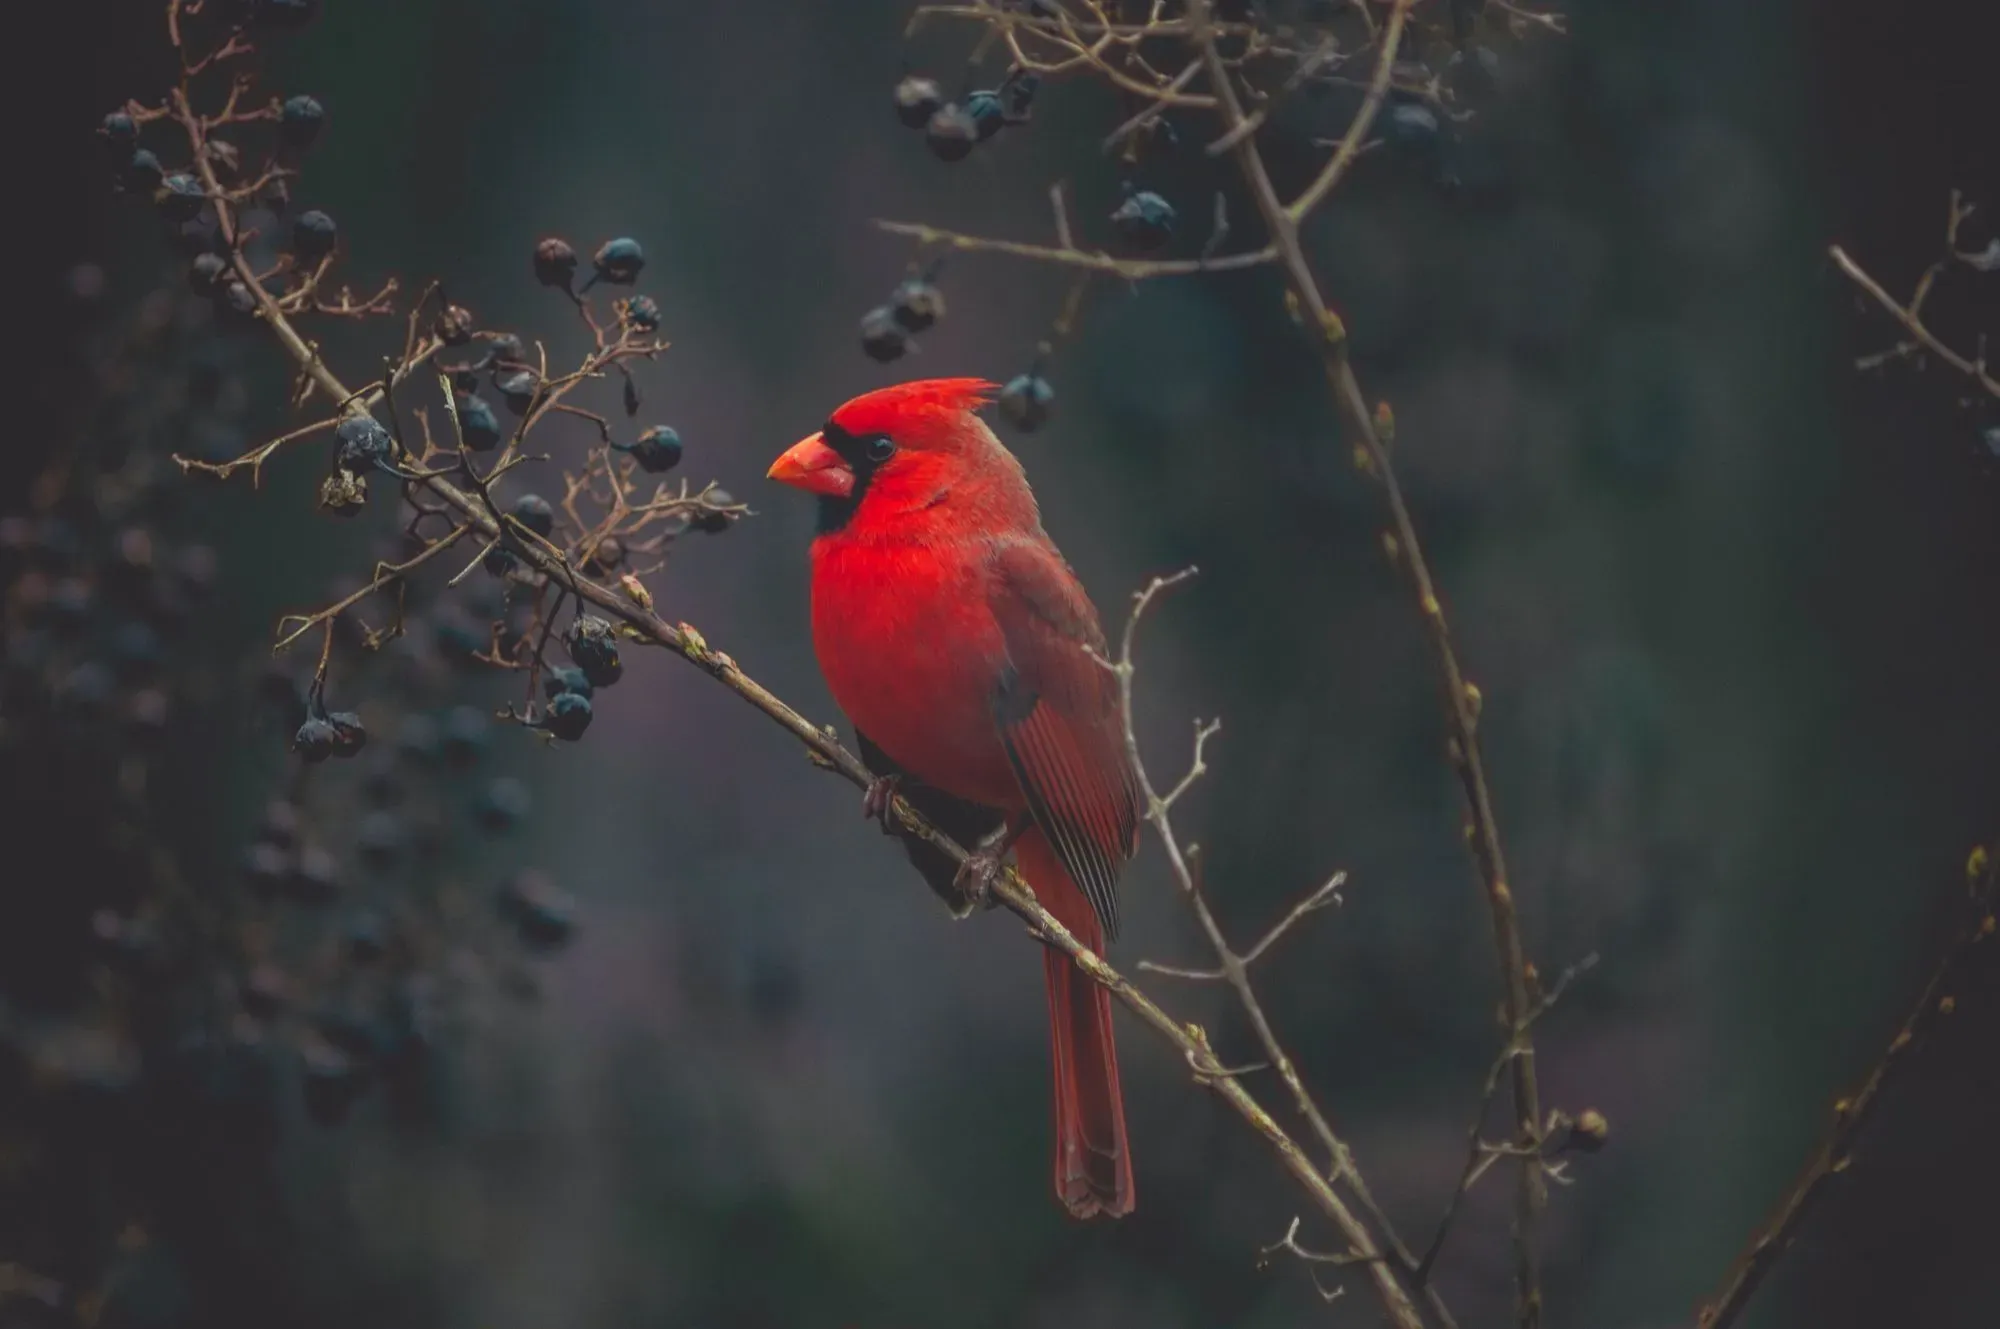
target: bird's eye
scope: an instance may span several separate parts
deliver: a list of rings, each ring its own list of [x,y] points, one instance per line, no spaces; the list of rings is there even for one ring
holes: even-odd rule
[[[888,437],[879,435],[866,440],[865,455],[869,462],[879,464],[889,459],[896,452],[896,446]]]

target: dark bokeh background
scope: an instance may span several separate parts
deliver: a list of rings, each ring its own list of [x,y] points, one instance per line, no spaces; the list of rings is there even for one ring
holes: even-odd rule
[[[1364,382],[1396,403],[1406,477],[1473,674],[1532,949],[1549,972],[1594,950],[1602,962],[1541,1031],[1549,1101],[1608,1113],[1616,1143],[1554,1197],[1548,1237],[1553,1324],[1680,1325],[1809,1148],[1832,1092],[1875,1056],[1950,923],[1965,850],[2000,817],[2000,466],[1942,374],[1856,375],[1851,357],[1890,340],[1823,259],[1836,240],[1902,291],[1937,251],[1950,186],[2000,204],[1985,6],[1593,2],[1564,41],[1501,44],[1504,98],[1479,143],[1477,187],[1449,197],[1371,161],[1315,229],[1315,256],[1354,335]],[[582,747],[524,757],[543,809],[520,855],[563,865],[586,922],[540,1006],[485,1022],[459,1043],[445,1127],[415,1138],[373,1115],[281,1145],[282,1252],[258,1276],[265,1309],[315,1325],[1279,1325],[1323,1315],[1298,1269],[1252,1267],[1298,1207],[1265,1157],[1135,1028],[1123,1040],[1142,1207],[1121,1225],[1071,1226],[1046,1195],[1046,1053],[1035,957],[1005,919],[952,926],[833,784],[760,718],[671,661],[639,659]],[[1041,239],[1049,181],[1064,176],[1094,233],[1122,178],[1092,147],[1118,111],[1089,88],[1049,88],[1032,127],[954,169],[933,162],[883,107],[904,58],[956,81],[967,35],[936,26],[906,47],[901,3],[706,5],[345,0],[276,60],[282,87],[318,94],[332,121],[298,196],[341,217],[354,281],[439,275],[489,323],[573,341],[560,303],[528,281],[525,255],[540,234],[640,236],[674,349],[647,378],[652,406],[689,440],[688,469],[749,497],[759,516],[676,557],[654,594],[808,714],[835,719],[805,642],[804,503],[761,483],[767,461],[847,395],[911,373],[1018,373],[1062,302],[1063,278],[1002,260],[952,259],[945,324],[894,371],[859,356],[853,324],[902,274],[910,253],[866,224],[882,215]],[[1425,1231],[1457,1169],[1465,1115],[1491,1052],[1492,970],[1416,616],[1377,552],[1378,495],[1357,475],[1268,275],[1100,292],[1047,368],[1062,398],[1054,426],[1016,440],[1055,534],[1105,607],[1154,571],[1198,561],[1204,575],[1152,624],[1141,687],[1149,750],[1170,769],[1192,714],[1224,716],[1214,776],[1189,809],[1224,917],[1246,936],[1335,866],[1352,873],[1346,906],[1289,943],[1265,977],[1278,1021],[1405,1232]],[[2000,985],[1987,976],[1902,1087],[1757,1312],[1761,1324],[1993,1323]],[[106,189],[87,133],[106,107],[161,85],[155,4],[52,7],[71,32],[16,171],[36,183],[13,305],[17,435],[0,456],[8,501],[81,415],[87,336],[152,284],[164,260],[152,228]],[[252,653],[264,624],[366,557],[366,537],[309,518],[307,462],[264,496],[207,490],[199,520],[225,556],[229,648]],[[1469,1323],[1505,1297],[1503,1186],[1482,1191],[1446,1262],[1446,1285]],[[1132,871],[1125,960],[1198,954],[1154,850]],[[188,829],[196,861],[214,861],[277,767],[249,743],[206,764],[219,824]],[[1140,175],[1200,216],[1220,177],[1192,153]],[[273,427],[285,368],[254,346],[244,364]],[[1243,1031],[1202,993],[1169,995],[1241,1051]],[[27,884],[60,850],[8,821]],[[74,296],[77,263],[104,265],[104,295]]]

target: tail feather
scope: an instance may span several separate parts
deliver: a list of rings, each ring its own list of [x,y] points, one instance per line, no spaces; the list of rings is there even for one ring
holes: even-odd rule
[[[1054,1184],[1060,1202],[1076,1217],[1123,1216],[1133,1209],[1134,1189],[1112,1026],[1110,993],[1083,974],[1065,953],[1050,947],[1043,957],[1050,1013],[1055,1133]],[[1096,914],[1038,831],[1029,831],[1017,845],[1019,864],[1043,905],[1079,939],[1101,953],[1103,944]]]

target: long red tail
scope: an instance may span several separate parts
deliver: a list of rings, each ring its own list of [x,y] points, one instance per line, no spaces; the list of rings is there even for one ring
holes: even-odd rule
[[[1110,993],[1081,973],[1066,954],[1050,946],[1044,956],[1051,1029],[1055,1136],[1054,1183],[1059,1200],[1077,1218],[1126,1215],[1134,1206],[1134,1186],[1113,1036]],[[1038,830],[1028,831],[1017,844],[1016,860],[1040,901],[1071,933],[1100,953],[1103,948],[1100,925],[1086,898],[1071,880]]]

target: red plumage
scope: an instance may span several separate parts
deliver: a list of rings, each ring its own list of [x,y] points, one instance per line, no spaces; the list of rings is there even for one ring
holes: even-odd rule
[[[1100,662],[1106,646],[1094,606],[1047,534],[1020,464],[972,412],[989,400],[994,385],[974,378],[913,382],[867,394],[836,409],[824,428],[783,454],[770,475],[820,496],[821,522],[812,547],[812,620],[815,651],[834,697],[861,734],[863,754],[877,774],[904,777],[904,794],[958,837],[1004,828],[1015,833],[1016,862],[1045,908],[1098,953],[1117,929],[1116,876],[1136,848],[1138,798],[1125,748],[1117,687]],[[1057,1195],[1077,1217],[1130,1212],[1133,1187],[1107,993],[1052,947],[1045,956],[1054,1074]],[[951,884],[949,861],[917,844],[911,855],[940,891]]]

